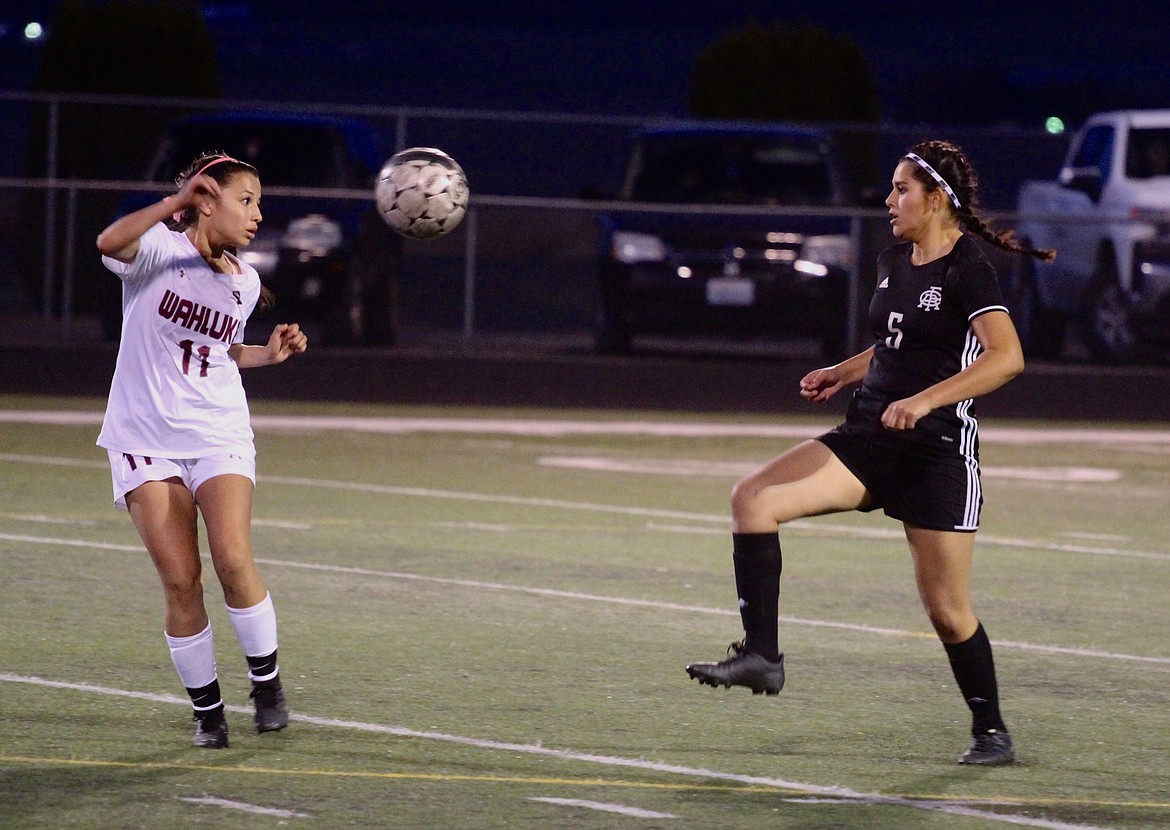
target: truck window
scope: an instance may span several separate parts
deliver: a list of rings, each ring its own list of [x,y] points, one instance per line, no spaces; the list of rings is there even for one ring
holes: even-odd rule
[[[1073,158],[1071,166],[1075,168],[1095,168],[1099,170],[1102,184],[1108,180],[1110,171],[1110,163],[1113,151],[1114,137],[1114,127],[1107,125],[1101,125],[1090,128],[1086,131],[1079,147]]]
[[[1130,129],[1126,160],[1126,176],[1135,179],[1144,179],[1170,175],[1170,128]]]
[[[836,193],[827,149],[814,141],[801,138],[741,135],[674,135],[648,138],[634,151],[627,195],[637,201],[695,203],[809,205],[833,204]]]

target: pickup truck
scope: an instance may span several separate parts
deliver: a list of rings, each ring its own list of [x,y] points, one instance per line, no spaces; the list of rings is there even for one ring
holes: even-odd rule
[[[1052,263],[1021,256],[1008,287],[1013,311],[1027,354],[1042,359],[1060,357],[1068,324],[1073,323],[1092,360],[1118,364],[1133,361],[1170,336],[1170,319],[1160,311],[1166,289],[1134,251],[1162,233],[1170,212],[1170,109],[1103,112],[1090,117],[1074,137],[1056,181],[1024,181],[1019,193],[1017,235],[1035,248],[1055,248],[1058,257]]]

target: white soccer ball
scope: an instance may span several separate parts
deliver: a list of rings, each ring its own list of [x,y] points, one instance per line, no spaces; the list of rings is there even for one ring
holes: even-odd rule
[[[375,188],[375,198],[381,216],[392,229],[405,237],[422,240],[436,238],[449,232],[460,223],[466,211],[469,197],[469,187],[463,170],[455,160],[441,150],[423,147],[413,147],[398,152],[389,159],[380,171]]]

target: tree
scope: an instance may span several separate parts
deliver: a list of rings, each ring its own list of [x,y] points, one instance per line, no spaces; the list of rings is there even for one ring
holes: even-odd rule
[[[753,21],[743,28],[726,33],[699,56],[692,74],[688,103],[692,115],[703,118],[740,118],[776,121],[828,122],[874,122],[879,115],[877,93],[867,60],[857,45],[848,36],[834,36],[813,26],[789,26],[777,23],[765,28]]]
[[[807,122],[875,123],[879,116],[878,92],[867,60],[855,42],[847,36],[835,36],[811,25],[793,26],[777,23],[765,27],[753,21],[741,28],[727,32],[699,56],[692,73],[688,97],[688,111],[696,118]],[[876,176],[872,134],[848,133],[840,139],[856,183],[865,185]]]
[[[221,92],[213,45],[197,4],[188,0],[127,0],[107,2],[61,0],[51,21],[41,69],[34,91],[47,92],[161,96],[173,98],[218,98]],[[166,123],[184,113],[179,110],[130,105],[64,103],[57,110],[57,176],[61,178],[134,178],[140,175]],[[117,290],[117,282],[106,279],[93,253],[92,239],[113,217],[119,199],[116,193],[82,193],[78,201],[75,261],[80,271],[73,306],[80,312],[99,310],[106,316],[117,313],[117,298],[107,296]],[[39,297],[44,267],[45,195],[29,192],[21,230],[24,285],[30,297]],[[27,175],[38,178],[48,173],[50,112],[47,107],[39,107],[30,114],[30,143],[25,155]],[[59,199],[56,228],[66,227]]]

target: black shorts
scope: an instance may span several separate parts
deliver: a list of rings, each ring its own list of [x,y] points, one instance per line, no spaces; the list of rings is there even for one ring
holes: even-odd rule
[[[959,441],[934,427],[929,418],[920,420],[913,431],[892,431],[876,426],[854,413],[851,408],[850,418],[835,429],[818,437],[859,480],[870,494],[872,502],[865,510],[883,509],[886,515],[914,526],[941,531],[976,532],[982,505],[977,442],[972,434],[970,441]]]

